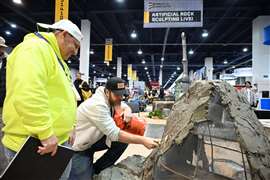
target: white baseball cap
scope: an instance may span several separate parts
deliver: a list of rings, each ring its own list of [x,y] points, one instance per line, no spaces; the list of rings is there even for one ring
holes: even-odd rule
[[[0,36],[0,47],[8,47],[5,43],[5,39],[4,38]]]
[[[37,26],[39,26],[46,29],[61,30],[67,31],[70,35],[71,35],[77,40],[80,42],[81,42],[81,41],[83,37],[83,36],[80,30],[77,26],[77,25],[71,22],[70,20],[64,19],[65,20],[61,20],[55,23],[50,25],[51,24],[37,23]]]

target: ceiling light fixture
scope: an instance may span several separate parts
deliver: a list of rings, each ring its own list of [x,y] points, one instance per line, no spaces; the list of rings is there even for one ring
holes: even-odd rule
[[[13,23],[12,23],[9,25],[13,28],[17,28],[17,25]]]
[[[164,57],[161,57],[161,61],[164,61]]]
[[[228,64],[228,61],[226,60],[225,59],[223,63],[225,64]]]
[[[11,36],[11,32],[7,30],[6,32],[5,30],[5,34],[9,36],[10,34]]]
[[[207,30],[203,30],[202,35],[203,39],[204,38],[208,37],[209,34],[208,34]]]
[[[180,67],[177,67],[178,72],[180,69]]]
[[[94,55],[92,54],[94,54],[94,50],[92,48],[90,51],[90,54]]]
[[[137,38],[137,33],[135,31],[134,29],[130,35],[131,38],[133,39]]]
[[[117,3],[123,3],[125,1],[123,0],[116,0]]]
[[[195,52],[191,49],[192,50],[189,50],[188,54],[191,55],[195,54],[193,53]]]
[[[137,53],[140,55],[144,54],[143,53],[141,49],[139,49]]]
[[[144,59],[142,60],[142,64],[145,64],[146,63]]]
[[[143,69],[148,70],[148,68],[146,67]]]
[[[20,0],[13,0],[13,3],[18,4],[22,4],[22,1]]]
[[[243,48],[243,52],[247,52],[248,50],[248,48]]]

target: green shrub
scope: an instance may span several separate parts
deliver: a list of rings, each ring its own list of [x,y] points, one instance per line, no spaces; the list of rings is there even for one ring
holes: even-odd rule
[[[150,118],[155,117],[153,116],[160,118],[158,119],[162,119],[163,118],[163,114],[161,110],[156,110],[154,111],[149,113],[148,116]]]

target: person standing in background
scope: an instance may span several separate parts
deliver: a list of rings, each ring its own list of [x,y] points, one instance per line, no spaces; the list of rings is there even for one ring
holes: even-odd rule
[[[5,40],[4,38],[0,36],[0,130],[3,126],[2,119],[2,109],[6,93],[6,67],[7,57],[6,48],[9,47],[5,44]],[[6,166],[7,165],[7,161],[5,156],[4,155],[4,151],[2,143],[0,141],[0,172],[2,172]],[[0,132],[0,137],[1,139],[3,135],[1,131]]]
[[[247,100],[252,107],[256,107],[256,102],[257,98],[256,100],[256,95],[252,89],[251,83],[250,81],[246,81],[245,83],[245,87],[241,89],[241,93],[245,96]]]
[[[160,100],[164,100],[165,92],[164,94],[164,90],[161,86],[160,90],[159,95]]]
[[[0,104],[1,112],[2,114],[2,109],[6,93],[6,69],[7,57],[6,48],[9,47],[5,44],[5,40],[4,38],[0,36]]]
[[[83,74],[79,72],[77,72],[76,77],[76,79],[73,84],[74,84],[75,87],[80,96],[80,100],[77,100],[77,106],[79,106],[83,101],[83,97],[82,92],[80,87],[83,82],[83,79],[82,81],[81,77]]]
[[[260,97],[258,89],[258,84],[254,84],[252,90],[254,92],[256,101],[255,107],[256,105],[256,108],[259,102],[259,97]]]
[[[74,84],[75,87],[80,97],[80,100],[77,100],[77,106],[78,106],[84,101],[92,96],[92,92],[91,91],[88,83],[81,78],[81,77],[83,74],[79,72],[76,75],[76,79],[73,84]]]

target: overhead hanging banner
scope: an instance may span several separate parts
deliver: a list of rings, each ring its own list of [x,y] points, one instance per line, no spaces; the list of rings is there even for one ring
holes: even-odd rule
[[[132,80],[133,73],[132,70],[132,64],[128,64],[128,70],[127,68],[128,76],[128,80]]]
[[[69,11],[69,0],[55,0],[55,22],[56,22],[63,19],[68,19]]]
[[[160,86],[159,82],[157,81],[151,81],[150,84],[151,87],[154,88],[159,88]]]
[[[132,80],[135,81],[137,80],[137,72],[138,71],[134,70],[132,72]]]
[[[179,27],[202,27],[203,25],[203,0],[144,0],[144,28],[158,28]]]
[[[109,38],[111,39],[106,39],[105,46],[105,56],[104,60],[108,62],[108,61],[112,61],[113,46],[112,44],[113,40],[114,39]]]

